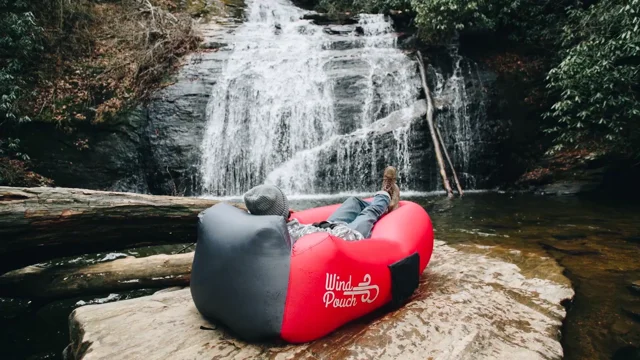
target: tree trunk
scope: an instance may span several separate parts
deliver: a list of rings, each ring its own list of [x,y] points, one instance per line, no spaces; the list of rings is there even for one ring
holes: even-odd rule
[[[111,250],[161,244],[196,242],[197,214],[219,201],[196,198],[160,196],[63,188],[22,188],[0,187],[0,274],[9,270],[62,256],[69,256]]]
[[[463,194],[462,188],[456,172],[452,162],[445,145],[440,131],[437,125],[437,123],[435,126],[437,134],[443,149],[445,156],[450,167],[456,184],[459,194],[460,198]]]
[[[53,299],[125,291],[134,289],[179,286],[188,286],[190,279],[191,268],[194,252],[175,255],[157,255],[140,258],[129,257],[108,262],[83,266],[55,266],[47,268],[32,266],[12,271],[0,276],[0,296],[9,297],[23,297],[39,299]]]
[[[431,97],[431,94],[426,81],[426,75],[422,57],[420,51],[417,51],[418,57],[418,61],[422,82],[426,97],[427,105],[427,113],[426,117],[429,127],[434,147],[442,181],[448,197],[453,197],[453,192],[447,177],[443,159],[433,120],[433,101]]]

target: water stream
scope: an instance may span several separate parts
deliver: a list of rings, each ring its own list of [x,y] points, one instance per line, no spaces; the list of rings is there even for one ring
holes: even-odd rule
[[[245,14],[246,20],[234,33],[229,56],[221,76],[213,87],[207,110],[208,122],[202,145],[201,173],[202,195],[220,196],[239,195],[253,186],[265,182],[277,184],[290,194],[310,194],[371,190],[378,185],[380,173],[386,165],[393,164],[399,169],[401,183],[416,190],[435,190],[438,183],[427,178],[409,182],[411,178],[418,179],[415,173],[418,162],[423,169],[431,150],[428,134],[414,134],[415,123],[424,121],[424,105],[418,100],[421,89],[416,62],[398,48],[391,18],[380,15],[359,15],[355,24],[320,26],[302,18],[306,12],[283,0],[249,1]],[[483,137],[478,125],[486,116],[481,108],[486,95],[467,84],[474,67],[463,61],[454,48],[451,54],[453,73],[445,74],[432,66],[430,72],[437,75],[435,95],[446,108],[441,117],[441,129],[467,189],[474,189],[482,171],[473,165]],[[435,166],[435,161],[428,160],[428,167]]]
[[[438,121],[441,128],[443,137],[455,162],[456,168],[467,188],[475,189],[478,182],[477,177],[483,174],[474,163],[476,159],[474,152],[478,151],[484,141],[482,127],[487,121],[486,96],[482,94],[473,94],[475,90],[482,87],[467,86],[466,82],[480,80],[478,64],[467,61],[459,54],[458,44],[449,45],[449,53],[452,63],[452,74],[447,78],[437,69],[431,68],[435,82],[433,93],[434,98],[439,99],[440,108],[446,106],[449,110],[440,114]]]

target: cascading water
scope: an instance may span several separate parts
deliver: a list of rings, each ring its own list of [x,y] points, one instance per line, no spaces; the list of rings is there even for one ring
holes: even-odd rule
[[[287,4],[274,1],[253,1],[247,10],[247,20],[236,32],[233,52],[228,60],[223,76],[214,86],[207,111],[209,121],[203,142],[202,176],[205,191],[216,195],[237,194],[263,181],[268,172],[297,152],[324,142],[335,133],[332,89],[323,70],[322,47],[325,37],[320,28],[315,28],[299,20],[303,14],[301,10]]]
[[[359,15],[357,24],[322,27],[302,18],[306,12],[283,0],[255,0],[248,3],[245,22],[235,32],[230,54],[221,76],[213,87],[207,110],[208,122],[202,145],[201,175],[203,194],[216,196],[241,194],[253,186],[266,182],[277,184],[289,194],[304,194],[373,191],[380,185],[382,171],[387,164],[398,167],[402,189],[437,190],[420,171],[435,174],[434,163],[423,161],[431,146],[428,134],[414,133],[415,119],[422,119],[426,110],[424,101],[418,99],[421,87],[417,71],[417,64],[397,48],[391,21],[382,15]],[[459,59],[454,73],[448,80],[443,76],[433,94],[448,99],[449,114],[440,122],[443,135],[453,147],[452,156],[468,186],[475,179],[470,175],[474,142],[473,120],[466,109],[468,100]]]
[[[314,182],[319,169],[313,165],[323,162],[317,151],[309,150],[335,143],[335,137],[367,126],[376,120],[411,104],[419,94],[414,63],[395,47],[396,38],[389,21],[381,15],[361,15],[357,26],[343,26],[332,32],[303,19],[304,11],[283,0],[266,0],[249,2],[246,12],[246,22],[236,30],[233,48],[222,77],[214,86],[207,111],[209,121],[202,146],[202,182],[204,192],[215,195],[235,195],[274,177],[273,172],[279,174],[278,183],[292,193],[315,192]],[[352,171],[340,175],[343,181],[337,181],[338,191],[358,190],[359,184],[349,180],[357,167],[349,167]],[[309,170],[288,169],[286,164],[291,158],[304,156],[306,151],[304,164]],[[370,163],[372,159],[361,159],[355,154],[348,161]],[[376,171],[367,165],[366,178]]]
[[[483,145],[484,139],[480,128],[481,124],[486,123],[485,94],[473,94],[473,89],[484,88],[482,84],[478,86],[466,86],[467,82],[474,81],[481,82],[477,64],[463,61],[463,57],[459,54],[457,45],[450,45],[449,54],[451,58],[453,73],[447,78],[435,69],[431,68],[435,76],[436,83],[433,96],[439,99],[441,104],[446,104],[447,111],[439,114],[438,123],[459,175],[467,188],[475,189],[477,182],[477,172],[474,165],[475,158]]]

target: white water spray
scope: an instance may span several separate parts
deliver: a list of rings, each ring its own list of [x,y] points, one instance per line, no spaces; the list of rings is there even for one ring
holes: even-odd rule
[[[202,182],[204,192],[213,195],[228,195],[239,194],[264,181],[276,169],[282,175],[284,164],[293,157],[309,153],[303,168],[296,168],[281,177],[280,185],[287,190],[296,190],[303,193],[313,193],[318,160],[313,149],[323,145],[330,146],[333,137],[349,130],[362,128],[393,111],[404,108],[414,101],[417,93],[414,65],[403,53],[396,49],[396,38],[391,25],[382,15],[360,15],[359,30],[344,34],[332,34],[302,18],[305,12],[283,0],[255,0],[248,4],[245,23],[239,27],[234,37],[233,49],[222,76],[214,86],[207,110],[209,120],[202,146]],[[359,185],[346,178],[337,190],[357,190]],[[351,97],[335,94],[337,88],[350,93]],[[365,176],[372,176],[372,169],[367,169]],[[366,161],[355,157],[352,161]]]
[[[397,39],[390,20],[382,15],[359,15],[357,24],[322,27],[302,18],[307,12],[296,7],[286,0],[254,0],[248,3],[245,22],[237,28],[230,45],[231,51],[221,76],[213,87],[207,110],[208,122],[202,145],[201,174],[203,196],[232,196],[241,194],[253,186],[266,182],[276,184],[289,194],[304,194],[371,191],[379,186],[382,172],[386,165],[396,165],[403,190],[410,190],[406,182],[415,166],[411,157],[414,144],[426,148],[431,146],[427,139],[412,140],[412,122],[423,117],[417,101],[420,85],[415,62],[397,48]],[[467,108],[469,101],[465,87],[461,58],[453,52],[454,72],[448,79],[441,75],[433,95],[448,99],[450,114],[439,120],[443,135],[452,142],[454,162],[470,185],[476,180],[470,175],[476,125]]]

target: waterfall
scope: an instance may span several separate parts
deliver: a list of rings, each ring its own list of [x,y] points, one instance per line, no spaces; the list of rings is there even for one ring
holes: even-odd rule
[[[422,159],[432,146],[428,137],[415,131],[414,124],[425,116],[424,100],[419,100],[420,86],[416,63],[398,49],[391,19],[382,15],[359,15],[355,24],[320,26],[303,18],[308,12],[293,6],[288,0],[254,0],[247,3],[245,22],[236,29],[222,74],[213,86],[207,109],[207,124],[201,148],[201,175],[202,193],[213,196],[240,195],[257,184],[270,183],[278,185],[288,194],[305,194],[374,191],[380,186],[382,171],[387,164],[397,166],[402,189],[431,190],[437,189],[418,172],[436,173],[431,164],[425,164]],[[443,135],[452,146],[452,155],[464,178],[470,183],[473,158],[473,119],[468,113],[463,70],[458,59],[456,72],[448,78],[442,74],[434,95],[449,99],[449,113],[441,127]]]
[[[214,85],[207,111],[209,119],[202,146],[202,180],[205,191],[216,195],[241,193],[254,185],[262,182],[269,171],[295,153],[324,142],[336,132],[336,126],[334,117],[332,88],[323,69],[324,62],[322,48],[326,37],[321,28],[311,26],[305,21],[300,20],[304,11],[283,2],[271,1],[252,1],[246,12],[247,20],[236,32],[232,51],[221,79]]]
[[[418,92],[413,63],[395,46],[396,38],[389,20],[381,15],[361,15],[357,25],[337,27],[333,32],[301,18],[306,12],[282,0],[257,0],[249,3],[246,10],[246,22],[236,30],[231,52],[222,76],[213,87],[207,110],[208,122],[202,145],[201,173],[204,193],[216,195],[240,194],[253,186],[264,182],[271,172],[283,173],[283,166],[294,157],[309,153],[304,165],[311,169],[319,161],[310,150],[323,145],[329,146],[336,136],[347,134],[367,126],[392,112],[406,107],[415,100]],[[292,169],[278,184],[294,192],[313,192],[318,170],[301,173],[300,169]],[[348,174],[344,174],[339,190],[358,190],[358,185],[347,180]],[[358,159],[357,154],[350,160],[367,162],[367,177],[377,170],[371,170],[370,159]]]
[[[478,154],[481,150],[484,142],[483,133],[480,128],[481,124],[486,123],[486,110],[485,105],[486,95],[473,93],[479,88],[484,89],[480,76],[477,64],[465,60],[459,53],[457,44],[448,47],[451,60],[452,73],[448,78],[436,69],[431,68],[436,84],[433,93],[434,98],[439,99],[440,109],[447,109],[440,113],[437,120],[459,176],[464,183],[466,188],[475,189],[478,181],[479,172],[475,163]],[[467,83],[473,81],[478,82],[479,86],[468,86]]]

